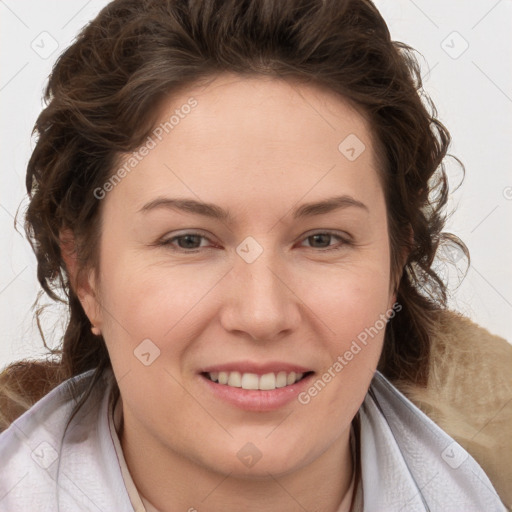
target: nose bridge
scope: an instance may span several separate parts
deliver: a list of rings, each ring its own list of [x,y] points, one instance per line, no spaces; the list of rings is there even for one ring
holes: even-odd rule
[[[279,335],[282,331],[292,329],[298,320],[298,311],[294,295],[286,284],[286,278],[280,258],[271,249],[259,249],[254,240],[248,240],[246,245],[240,244],[237,250],[238,255],[235,259],[232,286],[232,301],[230,301],[229,313],[225,316],[225,329],[244,331],[254,339],[272,339]]]

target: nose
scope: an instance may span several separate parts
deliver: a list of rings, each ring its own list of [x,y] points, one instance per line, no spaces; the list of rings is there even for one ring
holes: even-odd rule
[[[269,251],[264,251],[255,261],[249,263],[237,257],[235,261],[233,270],[228,274],[229,282],[226,288],[226,294],[221,315],[221,323],[227,331],[241,335],[258,342],[274,341],[292,333],[299,324],[301,316],[300,310],[301,300],[293,290],[294,286],[289,272],[284,269],[282,260],[272,256]]]

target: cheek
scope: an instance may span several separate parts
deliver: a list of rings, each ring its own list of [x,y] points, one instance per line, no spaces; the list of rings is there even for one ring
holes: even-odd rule
[[[333,348],[342,348],[346,341],[355,337],[366,328],[373,326],[380,316],[386,312],[390,306],[389,272],[388,259],[384,257],[382,261],[367,262],[362,259],[349,265],[341,266],[337,269],[331,269],[321,277],[310,275],[309,281],[304,283],[305,296],[323,322],[325,329],[332,333]]]
[[[216,276],[213,271],[209,275],[199,272],[191,265],[171,264],[163,258],[157,260],[150,254],[137,254],[128,250],[123,253],[121,252],[115,260],[106,258],[102,268],[102,298],[106,309],[111,307],[112,321],[116,321],[136,336],[151,334],[160,338],[173,327],[215,282]],[[110,311],[104,311],[108,317]]]
[[[340,411],[346,407],[354,405],[353,414],[363,399],[380,358],[388,317],[391,312],[391,297],[389,291],[389,273],[387,264],[388,259],[370,264],[368,261],[342,269],[322,281],[326,284],[322,287],[311,284],[304,289],[309,289],[308,300],[321,321],[325,353],[324,372],[319,376],[321,381],[312,392],[313,396],[322,394],[322,398],[317,401],[318,413],[335,408]]]
[[[365,293],[360,289],[360,296],[355,291],[351,294],[344,294],[330,306],[330,317],[325,319],[332,331],[330,336],[326,336],[326,348],[330,358],[325,367],[330,371],[343,376],[345,388],[355,392],[363,386],[368,376],[372,375],[377,365],[382,348],[387,323],[385,316],[388,309],[387,295],[378,292],[369,294]]]
[[[148,264],[148,257],[120,256],[116,261],[104,261],[102,281],[102,301],[105,324],[104,332],[113,366],[117,367],[118,373],[130,371],[140,372],[144,369],[137,358],[138,352],[147,353],[146,346],[151,354],[163,355],[160,359],[155,359],[155,366],[160,366],[164,360],[173,368],[173,373],[179,373],[184,369],[179,366],[186,362],[186,352],[194,348],[194,340],[200,337],[202,331],[214,312],[214,308],[208,306],[213,290],[226,271],[225,266],[172,265],[164,261]]]

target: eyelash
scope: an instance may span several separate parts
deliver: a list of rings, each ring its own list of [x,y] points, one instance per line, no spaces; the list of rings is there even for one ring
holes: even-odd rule
[[[202,248],[189,249],[185,249],[173,246],[172,243],[182,238],[186,238],[188,236],[198,236],[209,241],[209,238],[200,233],[194,232],[189,232],[182,234],[163,241],[158,244],[159,245],[171,248],[173,251],[185,253],[198,253]],[[331,248],[319,248],[309,247],[309,248],[318,250],[315,252],[328,252],[341,250],[346,246],[352,244],[349,240],[336,233],[329,231],[320,231],[308,235],[302,240],[306,240],[311,237],[318,235],[328,235],[337,238],[341,241],[340,244]]]

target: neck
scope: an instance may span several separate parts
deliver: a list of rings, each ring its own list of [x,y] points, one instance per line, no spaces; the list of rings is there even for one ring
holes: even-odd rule
[[[123,414],[123,422],[119,435],[126,462],[133,480],[140,493],[161,512],[169,512],[173,510],[223,512],[242,510],[249,512],[258,512],[262,510],[280,510],[288,512],[302,512],[307,509],[322,512],[338,512],[342,501],[345,509],[345,502],[350,503],[351,496],[347,496],[354,468],[350,446],[350,427],[340,435],[324,453],[308,464],[282,475],[273,475],[257,478],[250,478],[229,473],[225,474],[199,464],[163,445],[148,433],[144,434],[140,424]]]

